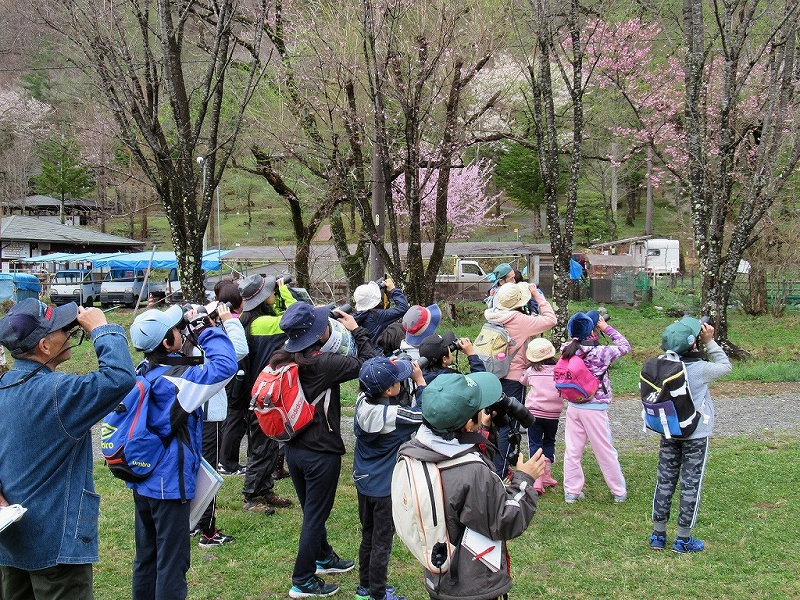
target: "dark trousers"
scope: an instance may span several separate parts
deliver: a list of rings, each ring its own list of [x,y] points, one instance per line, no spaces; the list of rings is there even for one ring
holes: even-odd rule
[[[665,531],[670,515],[671,502],[679,480],[680,482],[680,494],[677,532],[679,536],[689,536],[695,524],[699,507],[703,477],[708,455],[708,438],[688,439],[667,439],[662,437],[660,442],[659,457],[657,469],[657,480],[653,502],[653,512],[654,530]]]
[[[499,452],[493,458],[493,463],[496,471],[501,478],[504,478],[510,465],[507,459],[510,443],[510,438],[513,434],[513,430],[518,427],[517,421],[509,416],[508,418],[510,425],[498,428],[498,435],[497,444]],[[525,398],[525,388],[521,382],[507,379],[500,379],[502,390],[506,396],[515,398],[519,402],[524,404]]]
[[[241,442],[244,437],[247,433],[248,423],[248,415],[250,411],[246,409],[229,409],[227,415],[222,424],[222,440],[219,461],[226,470],[231,471],[235,471],[239,466]],[[216,464],[211,464],[216,468]]]
[[[533,456],[536,451],[541,448],[545,457],[553,463],[555,462],[555,445],[559,422],[559,419],[549,419],[538,417],[537,416],[533,426],[527,430],[530,456]]]
[[[145,497],[134,492],[135,518],[135,535],[136,551],[134,561],[132,579],[132,600],[181,600],[186,598],[187,592],[186,574],[190,565],[190,538],[188,534],[190,507],[190,503],[177,500],[164,500]]]
[[[59,564],[52,567],[39,570],[29,571],[6,566],[0,566],[0,599],[5,600],[94,600],[92,582],[93,577],[92,564]]]
[[[202,442],[202,450],[203,456],[207,462],[215,468],[218,463],[220,455],[221,434],[221,422],[206,421],[203,425]],[[209,537],[213,536],[216,529],[216,520],[215,516],[216,506],[216,496],[214,496],[195,527],[201,529],[202,533]]]
[[[384,599],[386,592],[388,565],[392,547],[394,531],[391,496],[381,497],[372,497],[363,495],[359,491],[358,496],[359,515],[362,528],[362,537],[359,552],[359,582],[361,586],[369,590],[371,598],[378,599]]]
[[[261,429],[254,413],[249,412],[248,423],[248,456],[243,488],[243,496],[248,500],[254,497],[261,496],[265,497],[273,491],[274,485],[273,475],[278,460],[279,452],[278,442],[267,437]]]
[[[332,510],[341,469],[341,456],[337,454],[315,452],[290,444],[285,444],[285,460],[303,512],[303,517],[296,559],[292,576],[292,584],[299,585],[304,583],[315,574],[317,561],[325,561],[333,555],[333,549],[327,538],[326,522]]]

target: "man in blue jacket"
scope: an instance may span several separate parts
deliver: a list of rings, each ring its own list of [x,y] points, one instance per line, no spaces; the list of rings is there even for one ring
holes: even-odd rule
[[[183,341],[181,330],[185,323],[181,306],[173,306],[163,312],[155,309],[148,310],[137,317],[131,326],[131,338],[135,348],[144,352],[145,359],[136,370],[143,375],[155,368],[163,370],[152,382],[149,409],[149,426],[161,437],[169,442],[166,454],[149,477],[140,483],[127,483],[133,490],[135,508],[135,533],[136,553],[134,561],[132,582],[133,600],[180,600],[187,597],[186,573],[190,567],[189,502],[194,496],[196,480],[202,454],[203,404],[225,386],[238,370],[235,350],[232,343],[222,328],[212,326],[208,319],[189,311],[186,315],[188,333],[203,351],[204,357],[190,357],[179,354]]]
[[[28,510],[19,521],[0,532],[0,598],[7,600],[51,599],[92,600],[92,563],[98,562],[98,536],[99,498],[94,489],[91,427],[114,409],[136,382],[124,328],[108,322],[100,309],[78,307],[74,302],[53,308],[31,297],[15,305],[0,322],[0,341],[15,359],[12,369],[0,378],[0,503],[20,504]],[[71,358],[71,350],[79,342],[73,334],[89,336],[97,354],[99,369],[85,375],[56,372],[57,367]]]

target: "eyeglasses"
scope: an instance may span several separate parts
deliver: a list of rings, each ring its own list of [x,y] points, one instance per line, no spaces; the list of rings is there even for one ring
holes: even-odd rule
[[[71,342],[75,342],[79,345],[84,341],[85,337],[85,330],[80,327],[74,327],[69,329],[65,328],[61,330],[67,335],[67,340]]]

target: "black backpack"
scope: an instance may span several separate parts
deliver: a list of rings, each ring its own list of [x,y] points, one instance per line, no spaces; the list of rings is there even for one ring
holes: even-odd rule
[[[667,438],[685,438],[692,434],[703,416],[696,408],[687,382],[685,364],[681,361],[659,357],[647,359],[641,371],[639,384],[643,408],[642,413],[645,427],[657,432]]]

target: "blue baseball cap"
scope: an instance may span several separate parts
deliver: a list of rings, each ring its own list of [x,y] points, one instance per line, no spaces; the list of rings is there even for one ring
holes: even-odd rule
[[[138,350],[146,354],[152,352],[159,347],[169,331],[180,324],[183,319],[183,309],[178,305],[174,305],[165,310],[151,309],[142,313],[135,318],[130,328],[130,334],[133,345]]]
[[[366,360],[363,364],[359,373],[359,380],[366,393],[371,396],[378,396],[397,382],[408,379],[411,375],[413,370],[413,366],[411,362],[407,360],[394,360],[384,357],[376,357]]]
[[[330,310],[327,306],[319,307],[314,307],[307,303],[300,301],[289,306],[280,320],[279,327],[289,338],[284,347],[287,352],[298,352],[312,345],[320,339],[327,329]]]
[[[6,315],[0,321],[0,343],[8,349],[13,357],[18,357],[32,350],[40,340],[50,333],[69,326],[77,320],[78,308],[76,303],[72,302],[56,307],[48,305],[35,298],[26,298],[12,307]]]

